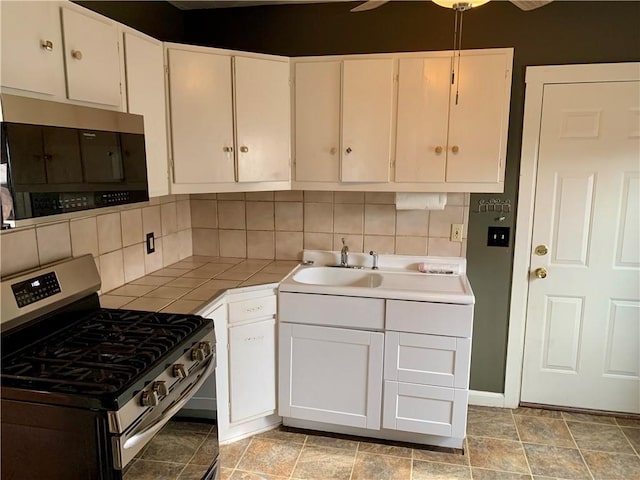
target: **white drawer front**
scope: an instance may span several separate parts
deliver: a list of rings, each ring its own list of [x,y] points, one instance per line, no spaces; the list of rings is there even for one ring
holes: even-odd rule
[[[461,438],[465,437],[468,392],[464,390],[384,381],[384,392],[383,428],[395,430]]]
[[[274,295],[264,297],[229,303],[229,323],[231,324],[240,322],[254,318],[272,316],[276,314],[277,297]]]
[[[284,322],[369,329],[380,330],[384,329],[384,307],[385,303],[384,299],[325,295],[288,293],[280,292],[279,297],[279,321]]]
[[[471,343],[471,339],[395,332],[386,332],[385,337],[385,354],[384,379],[417,384],[462,388],[468,388]]]
[[[386,306],[386,329],[404,332],[421,333],[459,337],[471,337],[473,314],[473,305],[460,305],[398,300],[388,300]]]

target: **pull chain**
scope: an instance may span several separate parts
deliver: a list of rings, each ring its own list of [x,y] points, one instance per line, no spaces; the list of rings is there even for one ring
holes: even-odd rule
[[[462,33],[462,25],[464,10],[455,9],[454,26],[454,62],[456,61],[455,57],[457,53],[457,78],[455,73],[456,69],[454,66],[454,71],[452,74],[452,85],[455,81],[456,88],[455,103],[457,105],[459,100],[460,66],[461,49]]]

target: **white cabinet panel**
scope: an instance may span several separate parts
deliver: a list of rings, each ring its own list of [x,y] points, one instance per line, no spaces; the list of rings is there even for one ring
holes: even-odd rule
[[[276,383],[275,360],[275,319],[271,318],[265,320],[243,325],[229,327],[229,386],[230,408],[230,422],[235,423],[259,416],[265,416],[274,412],[276,407],[276,396],[275,387]]]
[[[327,62],[303,62],[295,64],[295,179],[299,181],[320,182],[338,182],[340,175],[340,111],[341,89],[341,61],[329,61]]]
[[[345,60],[343,64],[342,151],[341,180],[345,182],[389,182],[389,177],[391,146],[391,132],[393,112],[393,98],[394,76],[393,58],[377,59]]]
[[[461,338],[393,332],[385,332],[385,356],[384,379],[417,384],[464,388],[468,388],[471,342],[469,338]]]
[[[384,400],[383,427],[389,429],[420,433],[463,438],[465,434],[468,391],[458,389],[384,381]]]
[[[154,197],[169,194],[168,171],[167,136],[165,98],[164,65],[163,47],[161,42],[125,31],[124,37],[128,111],[132,113],[144,115],[145,144],[149,190],[149,196]]]
[[[229,311],[230,323],[233,324],[238,323],[257,318],[268,316],[272,316],[276,314],[277,298],[275,294],[270,294],[263,297],[253,298],[241,301],[236,301],[229,303]]]
[[[236,127],[238,155],[238,182],[275,181],[287,181],[290,177],[290,109],[289,66],[288,62],[244,57],[234,57]]]
[[[302,325],[281,324],[279,336],[279,380],[279,414],[287,417],[378,430],[380,426],[383,350],[384,338],[382,333]]]
[[[1,16],[1,25],[0,29],[1,39],[1,86],[61,97],[65,97],[63,50],[61,27],[58,4],[54,2],[19,1],[4,1],[0,3]]]
[[[69,99],[119,107],[121,103],[120,76],[120,60],[118,42],[118,34],[116,24],[104,19],[99,19],[69,8],[62,8],[63,32],[65,52],[65,63],[67,82],[67,94]]]
[[[173,155],[173,179],[175,184],[188,183],[194,184],[202,183],[235,182],[232,92],[231,59],[229,56],[175,49],[168,49],[169,67],[169,89],[171,116],[171,132]]]
[[[411,58],[399,60],[399,72],[396,155],[396,182],[445,182],[447,150],[447,135],[449,111],[449,93],[451,82],[451,57],[435,57],[433,58]]]
[[[473,318],[473,305],[457,305],[433,303],[415,301],[389,300],[386,304],[386,329],[404,332],[421,333],[459,337],[471,337]]]

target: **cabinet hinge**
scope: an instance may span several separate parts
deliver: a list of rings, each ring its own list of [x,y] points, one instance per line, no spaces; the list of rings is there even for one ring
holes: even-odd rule
[[[394,77],[395,82],[399,82],[399,74],[396,74]]]
[[[164,70],[166,75],[167,74],[169,73],[169,69],[168,65],[164,65]]]
[[[455,73],[453,70],[451,73],[451,84],[453,85],[455,82]]]

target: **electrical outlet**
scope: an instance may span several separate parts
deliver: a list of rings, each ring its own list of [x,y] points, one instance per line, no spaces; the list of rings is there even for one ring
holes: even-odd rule
[[[451,228],[450,241],[455,242],[462,242],[463,240],[463,224],[451,224]]]
[[[146,254],[150,254],[155,252],[155,243],[154,232],[151,232],[146,234]]]

